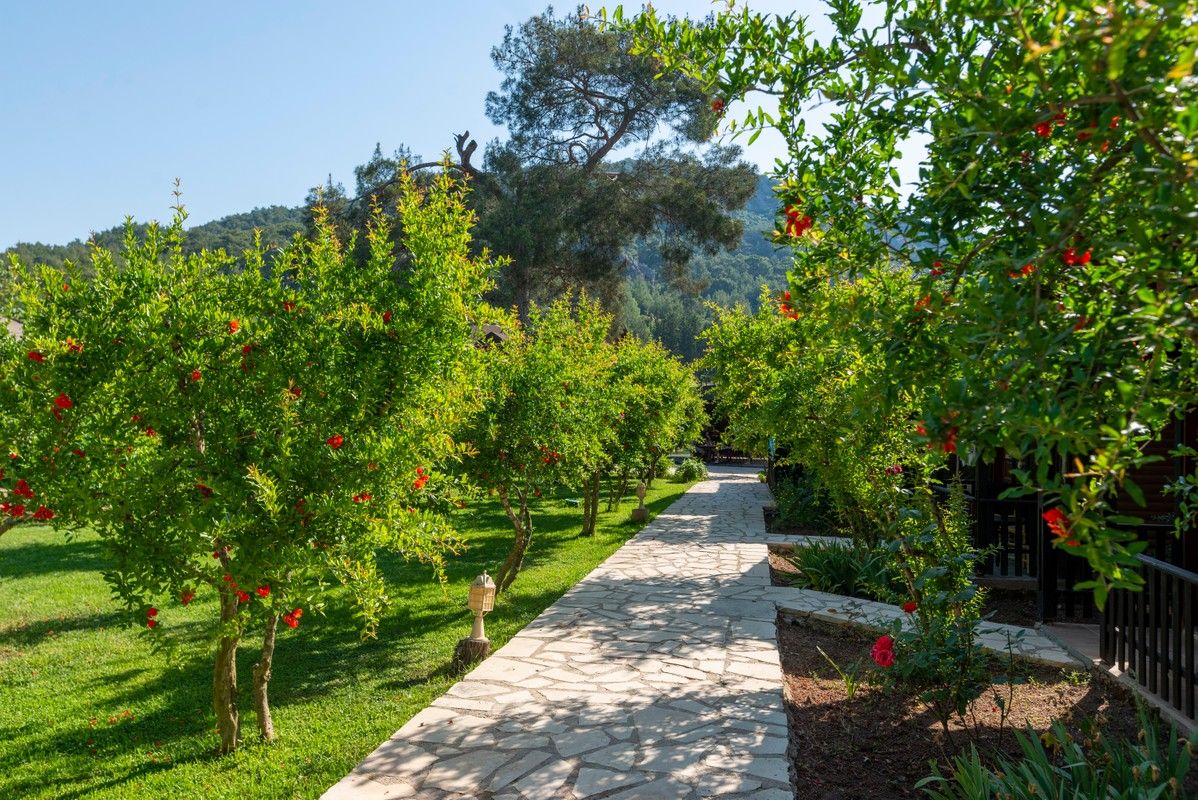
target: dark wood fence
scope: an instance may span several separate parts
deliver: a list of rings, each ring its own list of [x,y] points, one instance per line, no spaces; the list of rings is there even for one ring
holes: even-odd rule
[[[1131,675],[1144,689],[1172,706],[1191,719],[1196,719],[1195,706],[1198,689],[1198,631],[1196,627],[1195,608],[1198,603],[1198,575],[1150,556],[1139,555],[1139,571],[1146,584],[1141,591],[1114,590],[1109,596],[1104,611],[1100,639],[1100,652],[1105,662]]]

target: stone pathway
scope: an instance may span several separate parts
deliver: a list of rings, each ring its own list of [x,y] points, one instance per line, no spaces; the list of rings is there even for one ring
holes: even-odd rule
[[[767,540],[764,528],[762,508],[772,500],[753,469],[713,468],[710,479],[695,486],[551,607],[429,707],[420,712],[323,796],[326,800],[406,798],[425,800],[684,800],[713,797],[761,800],[792,800],[787,727],[775,627],[776,607],[768,569]]]

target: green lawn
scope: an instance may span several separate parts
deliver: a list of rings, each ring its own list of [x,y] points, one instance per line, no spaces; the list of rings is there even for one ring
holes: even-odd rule
[[[151,649],[149,638],[116,608],[101,575],[106,565],[100,541],[92,534],[79,535],[71,542],[47,528],[27,527],[0,536],[0,798],[288,798],[315,798],[455,680],[447,669],[456,640],[469,633],[471,616],[464,606],[468,583],[484,568],[494,570],[506,552],[512,532],[497,504],[461,512],[459,523],[470,549],[450,562],[447,590],[431,580],[428,568],[394,559],[385,562],[394,599],[375,640],[361,641],[349,606],[339,597],[329,604],[326,617],[308,614],[297,631],[281,629],[270,693],[279,740],[268,747],[255,742],[256,724],[248,710],[250,669],[261,641],[246,640],[241,651],[242,729],[248,743],[233,757],[215,757],[214,717],[210,708],[210,661],[205,636],[216,614],[215,594],[202,592],[188,608],[162,602],[161,623],[187,638],[176,665]],[[611,514],[602,514],[596,537],[578,538],[581,511],[558,500],[546,501],[534,512],[537,532],[521,575],[487,619],[488,635],[499,646],[627,540],[639,527],[626,521],[635,497]],[[658,481],[645,500],[654,513],[670,505],[688,486]]]

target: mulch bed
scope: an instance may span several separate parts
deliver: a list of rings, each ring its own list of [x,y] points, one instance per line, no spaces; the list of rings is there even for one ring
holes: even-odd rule
[[[882,798],[926,797],[914,784],[930,773],[929,761],[936,760],[944,773],[952,755],[967,752],[973,742],[985,756],[999,751],[1017,757],[1019,752],[1012,731],[1029,724],[1038,731],[1047,730],[1054,719],[1061,719],[1076,732],[1084,719],[1102,714],[1106,737],[1136,737],[1139,727],[1134,703],[1124,690],[1094,679],[1087,672],[1021,664],[1011,684],[997,683],[972,705],[968,732],[957,722],[951,722],[947,736],[932,711],[916,699],[902,699],[871,686],[861,686],[852,700],[848,698],[843,681],[816,648],[820,648],[843,669],[857,661],[865,673],[874,634],[820,621],[779,615],[778,630],[798,800],[846,800]],[[1002,695],[1010,713],[1003,727],[992,698],[994,691]],[[1198,775],[1191,775],[1187,788],[1198,792]]]

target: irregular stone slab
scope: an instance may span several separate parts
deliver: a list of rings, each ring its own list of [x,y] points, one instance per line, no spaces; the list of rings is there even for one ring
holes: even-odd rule
[[[775,799],[793,797],[785,751],[788,743],[774,617],[781,596],[770,585],[763,508],[769,495],[752,470],[717,468],[501,648],[410,721],[325,796],[337,800],[384,798],[530,800],[697,800],[702,797]],[[807,598],[806,603],[817,607],[823,598]]]

